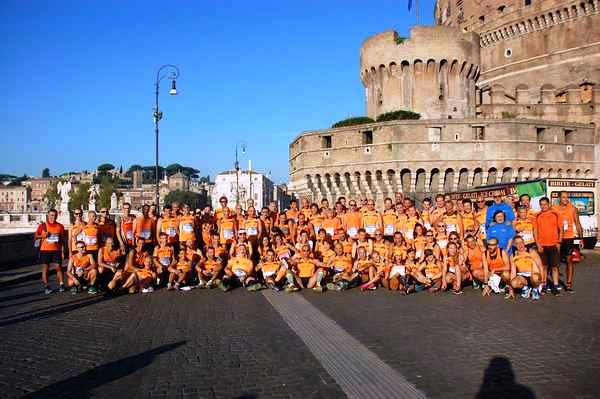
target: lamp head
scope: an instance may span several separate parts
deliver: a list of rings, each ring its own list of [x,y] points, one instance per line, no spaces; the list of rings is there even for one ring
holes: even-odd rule
[[[177,95],[176,82],[175,78],[174,80],[173,78],[171,88],[169,92],[169,95]]]

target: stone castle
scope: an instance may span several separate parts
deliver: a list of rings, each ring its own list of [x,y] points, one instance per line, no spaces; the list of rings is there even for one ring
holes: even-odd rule
[[[360,78],[365,88],[366,114],[373,119],[383,113],[399,110],[410,110],[421,114],[421,119],[385,122],[305,132],[296,137],[289,146],[290,190],[300,196],[306,196],[316,201],[323,198],[334,199],[339,196],[375,198],[378,203],[397,191],[416,193],[417,198],[434,193],[467,189],[481,185],[548,177],[570,177],[595,178],[600,175],[600,153],[598,149],[600,122],[600,0],[438,0],[435,7],[436,26],[414,26],[409,38],[401,38],[394,30],[380,33],[366,39],[360,50]]]

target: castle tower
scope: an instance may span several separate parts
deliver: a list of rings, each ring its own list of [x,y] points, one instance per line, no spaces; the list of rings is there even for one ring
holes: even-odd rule
[[[361,80],[366,89],[366,107],[368,116],[375,119],[379,114],[399,110],[408,110],[420,113],[423,119],[454,119],[475,116],[475,86],[479,71],[479,39],[476,34],[462,32],[458,29],[444,26],[416,26],[411,31],[411,37],[407,39],[400,38],[396,31],[388,31],[371,36],[363,43],[360,53]]]

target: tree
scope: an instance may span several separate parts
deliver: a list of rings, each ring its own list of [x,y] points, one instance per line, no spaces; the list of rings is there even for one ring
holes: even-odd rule
[[[97,171],[102,175],[106,174],[110,171],[115,169],[115,166],[109,163],[103,163],[97,167]]]
[[[177,163],[176,163],[168,165],[166,168],[167,174],[170,176],[180,171],[185,168],[183,166]]]
[[[403,110],[397,110],[399,111],[394,111],[381,114],[377,117],[377,122],[380,122],[396,120],[415,120],[420,119],[420,114],[411,111]]]
[[[206,183],[206,184],[210,183],[210,175],[208,175],[200,177],[199,181],[201,184]]]
[[[114,184],[113,179],[109,176],[101,176],[100,185],[98,200],[98,204],[100,208],[105,208],[110,209],[111,196],[114,191]]]
[[[130,166],[126,173],[127,176],[131,176],[132,173],[137,170],[141,170],[143,169],[141,165],[137,164],[135,164]]]
[[[48,206],[49,210],[50,209],[56,208],[59,203],[61,199],[57,188],[59,180],[55,180],[50,186],[47,190],[44,196],[44,200]]]
[[[49,168],[44,168],[42,171],[42,178],[49,178],[50,176],[50,172]]]
[[[206,202],[205,198],[198,194],[193,192],[177,190],[176,191],[172,191],[165,197],[164,204],[170,204],[174,202],[178,202],[181,204],[189,204],[192,209],[197,209],[202,208],[206,206]]]
[[[342,120],[337,122],[332,125],[332,128],[336,128],[341,127],[358,125],[372,123],[376,122],[371,118],[363,116],[362,116],[360,117],[353,117]]]
[[[90,183],[80,183],[75,190],[73,190],[70,196],[69,206],[69,210],[80,209],[88,208],[87,207],[89,194],[88,191],[90,187]]]

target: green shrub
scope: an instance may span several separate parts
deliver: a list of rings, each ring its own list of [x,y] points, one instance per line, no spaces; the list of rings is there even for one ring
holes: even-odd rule
[[[336,128],[340,127],[351,126],[366,124],[376,122],[371,118],[363,116],[359,117],[353,117],[342,120],[337,122],[332,125],[332,128]]]
[[[502,111],[501,115],[503,119],[512,119],[516,118],[516,113],[512,113],[507,111]]]
[[[406,40],[407,40],[407,38],[399,36],[397,36],[395,40],[396,40],[396,44],[400,45],[401,44]]]
[[[382,122],[396,120],[413,120],[420,119],[420,114],[411,111],[401,110],[397,110],[399,111],[394,111],[381,114],[377,118],[377,122]]]

